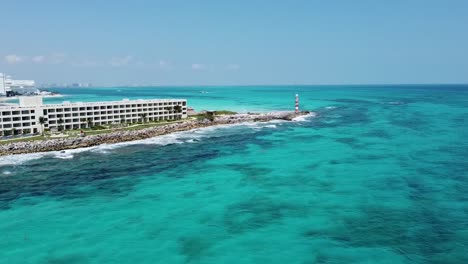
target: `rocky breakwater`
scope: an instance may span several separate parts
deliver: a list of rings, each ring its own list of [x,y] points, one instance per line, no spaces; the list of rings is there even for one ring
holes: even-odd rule
[[[236,124],[247,122],[266,122],[274,120],[286,120],[291,121],[295,118],[314,113],[306,112],[295,113],[293,112],[273,112],[261,114],[239,114],[215,116],[210,118],[198,119],[190,119],[168,124],[135,130],[122,130],[96,135],[90,135],[83,137],[74,137],[40,140],[36,141],[16,142],[0,145],[0,156],[6,155],[41,152],[66,150],[94,146],[102,144],[109,144],[144,139],[176,132],[217,125]]]

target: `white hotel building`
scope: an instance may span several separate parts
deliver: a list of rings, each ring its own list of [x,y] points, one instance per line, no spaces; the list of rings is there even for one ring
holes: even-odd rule
[[[0,137],[16,134],[30,134],[41,133],[43,129],[52,130],[62,128],[66,130],[86,128],[92,126],[123,123],[133,123],[142,121],[143,118],[149,121],[174,120],[187,117],[187,101],[184,99],[162,99],[140,100],[129,100],[101,102],[77,103],[64,102],[61,104],[43,104],[42,97],[21,97],[18,105],[0,105]],[[44,123],[40,124],[40,117],[43,117]]]
[[[20,94],[34,94],[39,92],[39,91],[35,86],[35,81],[33,80],[15,80],[11,78],[11,76],[6,75],[2,73],[0,73],[0,96],[6,96],[8,92],[12,92]]]

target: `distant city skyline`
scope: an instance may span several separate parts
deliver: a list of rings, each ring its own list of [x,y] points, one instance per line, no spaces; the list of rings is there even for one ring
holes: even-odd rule
[[[5,37],[0,46],[0,71],[21,79],[34,79],[37,84],[68,83],[90,83],[97,86],[145,85],[176,86],[205,85],[246,85],[319,84],[393,84],[468,83],[468,1],[457,0],[449,1],[428,0],[375,2],[367,0],[349,1],[226,1],[132,1],[130,6],[127,1],[84,1],[76,2],[44,0],[40,1],[9,1],[2,3],[3,21],[10,21],[3,29]]]

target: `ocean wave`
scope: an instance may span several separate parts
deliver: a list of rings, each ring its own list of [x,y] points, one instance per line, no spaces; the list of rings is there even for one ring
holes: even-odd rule
[[[22,154],[6,156],[2,156],[0,159],[0,166],[15,165],[20,165],[28,161],[39,159],[45,156],[50,155],[50,153],[46,152],[42,153],[38,153]]]
[[[308,121],[310,117],[313,117],[317,115],[314,113],[309,113],[309,114],[296,117],[292,119],[293,121],[298,122],[304,122]]]
[[[7,177],[12,174],[12,172],[7,170],[4,171],[0,174],[4,177]]]

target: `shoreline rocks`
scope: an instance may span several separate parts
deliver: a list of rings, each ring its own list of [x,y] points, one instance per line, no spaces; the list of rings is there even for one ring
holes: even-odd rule
[[[176,132],[185,131],[193,129],[218,125],[235,124],[250,122],[266,122],[274,120],[284,120],[291,121],[297,117],[314,113],[306,112],[295,113],[293,112],[273,112],[262,114],[239,114],[215,116],[212,121],[207,119],[199,120],[185,120],[181,122],[174,123],[135,130],[125,131],[118,131],[95,135],[91,135],[83,137],[72,137],[42,140],[26,142],[16,142],[0,145],[0,156],[19,154],[42,152],[55,151],[88,147],[104,144],[110,144],[138,140],[159,136]]]

